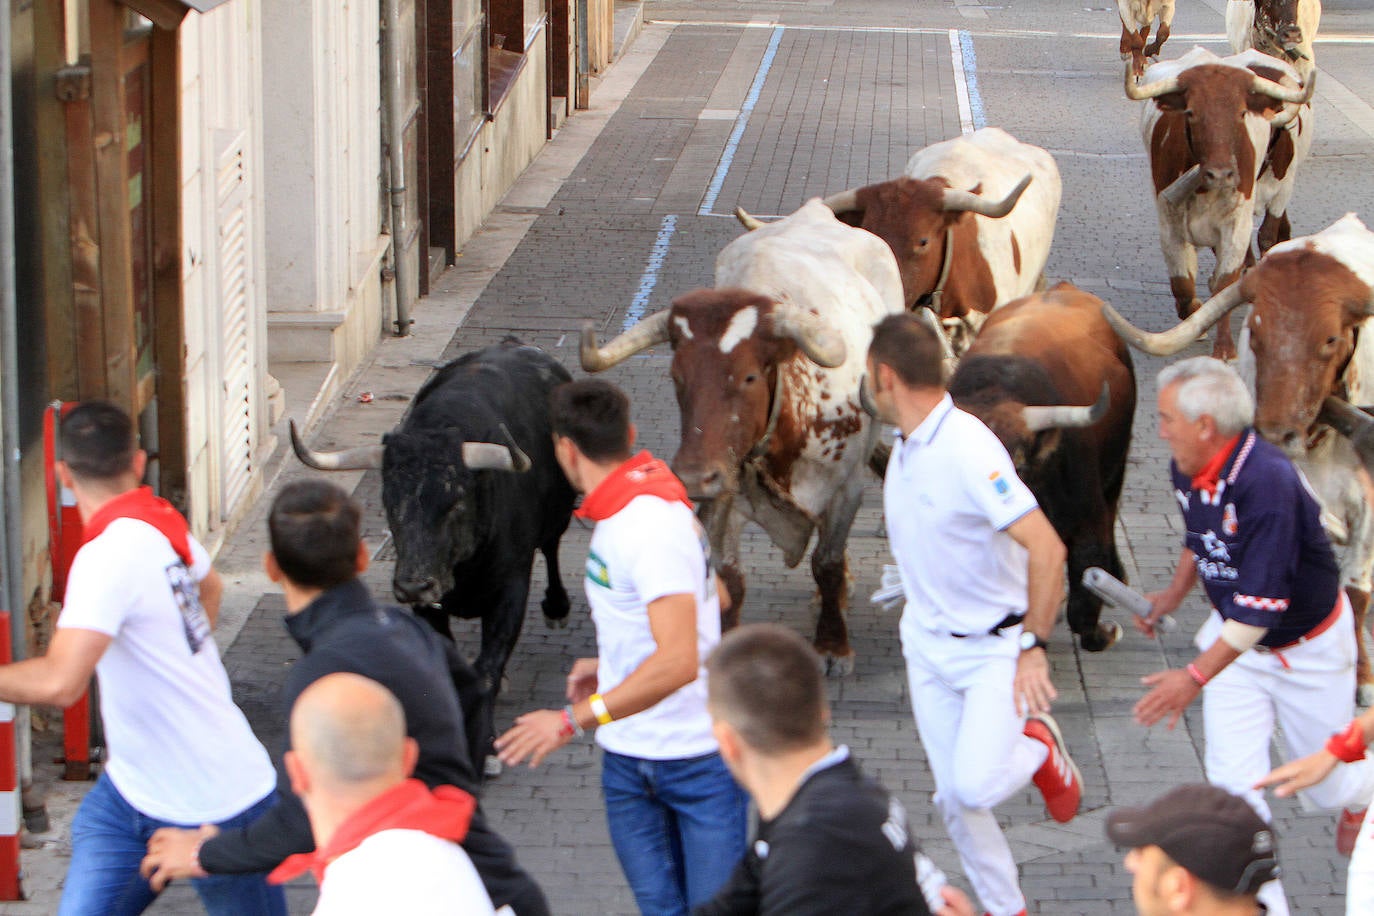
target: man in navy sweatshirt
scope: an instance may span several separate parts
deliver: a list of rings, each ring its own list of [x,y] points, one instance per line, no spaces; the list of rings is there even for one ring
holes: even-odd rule
[[[282,586],[287,605],[286,628],[305,653],[288,674],[283,690],[284,715],[288,715],[300,694],[315,681],[334,672],[352,672],[379,682],[397,697],[404,709],[408,735],[417,741],[419,752],[414,775],[428,786],[453,785],[476,797],[479,784],[471,765],[452,667],[461,663],[429,626],[401,608],[378,606],[358,576],[367,568],[368,556],[360,537],[361,510],[356,502],[334,485],[316,478],[286,484],[274,502],[269,517],[271,552],[264,558],[268,576]],[[173,878],[271,870],[292,854],[310,852],[314,847],[309,820],[279,762],[277,803],[257,820],[238,830],[160,830],[150,841],[143,869],[157,889]],[[491,828],[479,806],[463,844],[496,907],[510,905],[518,916],[546,916],[549,908],[540,888],[518,863],[510,846]]]

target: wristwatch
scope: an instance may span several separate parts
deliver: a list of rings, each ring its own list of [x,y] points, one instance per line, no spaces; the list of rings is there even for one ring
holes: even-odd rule
[[[1037,648],[1043,649],[1047,650],[1048,644],[1036,634],[1028,630],[1023,630],[1019,638],[1019,642],[1020,650],[1024,652]]]

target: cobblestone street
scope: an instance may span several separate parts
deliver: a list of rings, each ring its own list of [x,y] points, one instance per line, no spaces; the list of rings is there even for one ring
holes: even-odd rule
[[[553,353],[578,376],[577,335],[583,321],[594,320],[605,339],[689,290],[711,284],[714,255],[743,231],[730,214],[737,205],[765,219],[793,211],[807,199],[898,175],[913,150],[986,123],[1053,152],[1063,177],[1064,196],[1048,273],[1111,301],[1128,319],[1157,330],[1174,319],[1138,125],[1139,109],[1122,96],[1116,9],[1050,1],[994,4],[755,0],[694,2],[645,3],[643,30],[599,87],[593,109],[571,119],[417,314],[417,337],[385,341],[319,429],[319,448],[372,443],[392,425],[434,362],[514,335]],[[1049,651],[1060,696],[1054,711],[1086,781],[1082,815],[1067,826],[1048,820],[1038,793],[1029,788],[996,809],[1019,861],[1031,912],[1054,916],[1131,913],[1130,878],[1101,826],[1110,807],[1143,802],[1179,782],[1202,781],[1202,721],[1197,708],[1174,730],[1140,728],[1130,718],[1142,675],[1188,661],[1205,604],[1196,592],[1180,613],[1181,627],[1155,644],[1132,632],[1103,655],[1080,653],[1061,620]],[[872,477],[851,537],[853,675],[829,681],[836,740],[848,744],[868,772],[901,796],[922,843],[956,884],[968,888],[930,797],[934,785],[910,715],[896,616],[868,605],[889,551],[882,532],[880,483]],[[544,887],[557,914],[635,913],[606,833],[597,752],[587,737],[535,769],[508,770],[486,788],[484,808]],[[1295,235],[1318,231],[1349,210],[1374,220],[1374,69],[1368,66],[1374,9],[1330,3],[1322,20],[1316,142],[1290,211]],[[284,605],[255,566],[266,540],[263,518],[271,490],[219,558],[238,614],[219,635],[237,698],[271,751],[280,749],[284,726],[276,694],[295,652],[280,622]],[[1168,453],[1155,434],[1153,376],[1163,361],[1137,359],[1140,399],[1118,533],[1132,583],[1144,591],[1164,585],[1181,543],[1178,511],[1166,486]],[[590,531],[575,522],[562,543],[563,577],[575,604],[567,630],[546,630],[540,612],[542,562],[497,710],[498,728],[529,708],[561,705],[564,676],[573,659],[596,652],[579,579]],[[1334,852],[1333,813],[1305,813],[1296,802],[1274,800],[1286,888],[1295,914],[1343,914],[1346,861]],[[781,622],[809,635],[815,622],[808,561],[790,570],[759,530],[750,528],[744,544],[749,589],[743,620]],[[677,447],[678,417],[662,346],[605,373],[630,393],[642,445],[669,459]],[[1182,0],[1164,56],[1178,56],[1199,42],[1224,54],[1223,0]],[[367,578],[378,595],[390,596],[390,567],[378,474],[338,475],[367,506],[366,537],[379,555]],[[0,913],[52,912],[56,891],[30,882],[31,903],[0,906]],[[196,911],[190,887],[174,887],[157,906],[159,913]],[[309,912],[314,886],[291,887],[292,912]],[[464,652],[475,655],[476,627],[455,621]],[[277,481],[308,472],[289,456]],[[61,840],[42,853],[60,861]]]

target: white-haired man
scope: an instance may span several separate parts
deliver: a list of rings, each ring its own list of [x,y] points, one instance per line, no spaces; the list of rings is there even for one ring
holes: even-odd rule
[[[1172,450],[1171,475],[1187,531],[1175,574],[1167,588],[1150,596],[1154,608],[1140,627],[1149,635],[1162,615],[1174,612],[1200,578],[1213,610],[1193,641],[1202,652],[1182,668],[1158,672],[1142,679],[1152,689],[1135,705],[1135,720],[1148,727],[1165,718],[1171,728],[1197,695],[1203,695],[1206,774],[1209,782],[1247,798],[1265,820],[1271,818],[1262,792],[1252,787],[1269,771],[1269,748],[1276,722],[1281,726],[1288,757],[1301,756],[1320,748],[1353,714],[1355,645],[1351,610],[1340,586],[1338,565],[1320,521],[1320,507],[1299,472],[1278,448],[1263,440],[1253,428],[1253,402],[1239,374],[1220,361],[1201,356],[1176,363],[1160,373],[1158,403],[1160,434]],[[1364,808],[1374,791],[1374,768],[1362,765],[1343,768],[1306,794],[1315,807]],[[1269,913],[1281,916],[1289,911],[1277,880],[1260,891]]]

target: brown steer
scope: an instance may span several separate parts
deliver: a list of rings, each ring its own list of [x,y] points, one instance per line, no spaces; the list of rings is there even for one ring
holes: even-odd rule
[[[1349,411],[1344,422],[1331,422],[1331,400],[1362,406],[1374,403],[1374,328],[1369,328],[1374,309],[1374,236],[1352,213],[1321,232],[1276,246],[1235,285],[1227,288],[1174,329],[1157,334],[1141,333],[1108,307],[1105,314],[1127,342],[1157,356],[1176,354],[1232,309],[1249,302],[1252,308],[1242,334],[1241,373],[1253,378],[1256,404],[1255,426],[1265,438],[1284,449],[1302,469],[1322,503],[1322,522],[1332,542],[1341,548],[1341,577],[1356,613],[1357,632],[1362,635],[1374,570],[1374,510],[1370,505],[1371,480],[1348,436],[1365,433],[1363,428],[1348,423]],[[1364,638],[1360,638],[1357,677],[1363,688],[1373,684]]]
[[[1149,156],[1164,257],[1179,318],[1192,314],[1199,304],[1196,294],[1197,248],[1211,248],[1217,260],[1208,285],[1213,296],[1234,283],[1245,265],[1253,261],[1250,242],[1254,212],[1260,207],[1279,222],[1261,233],[1269,242],[1282,241],[1286,207],[1295,179],[1297,165],[1312,140],[1310,132],[1293,135],[1286,131],[1272,132],[1275,121],[1291,126],[1310,97],[1314,83],[1298,88],[1294,72],[1283,63],[1253,51],[1222,59],[1200,47],[1181,58],[1153,65],[1146,73],[1147,83],[1138,86],[1128,65],[1124,88],[1129,99],[1154,101],[1143,108],[1141,130]],[[1227,319],[1218,323],[1214,356],[1234,359],[1235,349]],[[1260,181],[1272,140],[1283,146]]]

